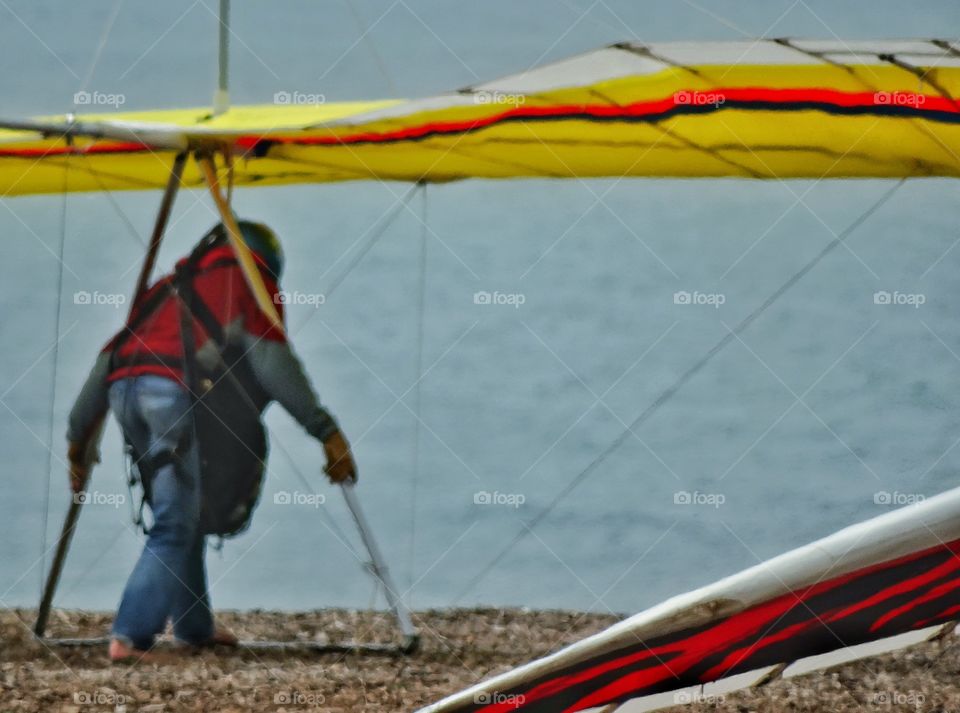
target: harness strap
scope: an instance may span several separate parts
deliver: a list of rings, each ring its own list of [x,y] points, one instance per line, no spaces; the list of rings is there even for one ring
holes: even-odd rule
[[[198,383],[196,372],[196,343],[193,325],[193,313],[194,293],[192,282],[194,274],[189,260],[186,264],[177,268],[175,277],[176,293],[179,297],[179,313],[181,340],[183,349],[182,369],[192,405],[196,403]]]
[[[146,293],[141,304],[134,309],[122,333],[114,340],[111,356],[111,371],[126,364],[118,362],[119,352],[137,330],[165,301],[168,297],[173,296],[173,290],[183,286],[171,284],[178,281],[179,274],[184,267],[189,268],[192,276],[235,264],[235,260],[227,258],[217,260],[197,271],[196,266],[205,254],[217,246],[226,242],[226,234],[221,225],[217,225],[201,238],[182,266],[178,268],[174,276],[166,278],[157,284]]]
[[[228,266],[234,261],[227,259],[216,260],[199,272],[195,267],[204,255],[226,239],[225,233],[216,226],[202,238],[186,260],[176,271],[173,277],[159,283],[148,293],[139,308],[132,313],[124,331],[114,342],[111,354],[111,370],[126,366],[158,365],[182,370],[192,405],[196,406],[195,343],[191,312],[198,307],[204,316],[198,318],[213,339],[222,347],[223,331],[208,306],[195,296],[192,283],[194,277],[201,272]],[[120,350],[135,332],[166,300],[180,296],[180,321],[183,359],[175,356],[138,353],[121,357]],[[135,452],[129,441],[126,446],[134,457],[140,458],[137,469],[143,492],[133,522],[149,535],[143,515],[144,505],[150,499],[151,476],[157,469],[171,463],[176,463],[176,453],[171,451],[162,452],[145,462]],[[195,424],[190,433],[191,439],[196,440]],[[132,474],[128,486],[132,494],[132,485],[134,481]],[[211,324],[216,325],[216,329],[210,332]]]

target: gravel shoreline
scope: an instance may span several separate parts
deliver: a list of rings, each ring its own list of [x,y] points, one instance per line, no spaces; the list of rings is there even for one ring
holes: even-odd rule
[[[492,675],[551,652],[614,623],[617,617],[572,612],[505,609],[444,610],[419,612],[414,616],[423,633],[421,650],[411,657],[217,650],[189,652],[161,645],[157,662],[129,667],[110,666],[103,647],[50,649],[33,639],[30,629],[36,612],[28,609],[0,610],[0,710],[30,713],[84,713],[104,710],[131,713],[230,711],[354,713],[373,711],[410,711]],[[881,710],[960,711],[960,687],[956,682],[960,659],[956,636],[939,643],[926,643],[898,652],[844,665],[824,672],[773,683],[759,691],[740,691],[718,699],[670,710],[696,712],[760,713]],[[218,620],[246,640],[273,640],[339,643],[354,640],[388,643],[396,640],[392,620],[382,612],[337,610],[294,613],[262,611],[218,612]],[[49,635],[61,637],[105,636],[112,614],[58,610],[53,613]]]

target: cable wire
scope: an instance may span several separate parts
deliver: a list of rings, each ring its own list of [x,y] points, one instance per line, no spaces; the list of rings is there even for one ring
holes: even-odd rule
[[[421,226],[420,237],[417,315],[416,379],[414,389],[414,414],[415,418],[412,455],[412,472],[410,503],[410,527],[408,561],[408,571],[409,575],[408,592],[412,589],[415,575],[416,525],[418,506],[418,484],[420,473],[420,451],[422,436],[421,403],[421,381],[423,373],[423,362],[425,327],[427,250],[428,240],[428,206],[427,183],[421,183]]]
[[[561,490],[546,507],[541,510],[479,573],[472,578],[454,601],[455,605],[484,579],[501,561],[518,544],[570,494],[580,485],[615,451],[624,443],[634,430],[645,422],[668,401],[718,354],[732,342],[784,294],[798,282],[878,210],[903,186],[907,179],[903,178],[887,191],[798,271],[794,274],[732,330],[727,332],[706,354],[689,368],[636,417],[632,423],[606,448],[602,451]]]

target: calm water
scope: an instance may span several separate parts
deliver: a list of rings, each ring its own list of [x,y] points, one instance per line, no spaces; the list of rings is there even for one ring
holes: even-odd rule
[[[394,570],[418,607],[450,605],[475,573],[678,376],[887,189],[884,182],[527,181],[506,183],[477,181],[429,188],[419,469],[414,464],[420,223],[405,213],[322,308],[299,305],[289,309],[294,340],[324,398],[353,438],[362,472],[361,496]],[[956,184],[927,179],[908,183],[881,211],[705,369],[624,444],[462,602],[634,611],[886,510],[877,493],[933,494],[957,485],[960,427],[960,333],[956,304],[960,258]],[[333,2],[236,3],[234,97],[236,102],[269,102],[276,91],[319,92],[332,99],[431,94],[623,39],[736,39],[739,32],[683,2],[588,2],[411,0],[395,5],[356,0],[356,12],[367,25],[391,8],[358,45],[360,30],[348,6]],[[5,463],[0,494],[0,600],[7,605],[32,605],[39,589],[52,398],[55,453],[62,458],[65,415],[99,346],[121,323],[122,309],[73,304],[76,291],[128,293],[141,247],[104,195],[69,198],[59,366],[52,382],[61,201],[58,197],[6,199],[0,212],[0,290],[7,309],[0,325],[0,439]],[[63,3],[17,1],[0,10],[1,114],[15,116],[66,111],[79,88],[125,95],[125,108],[205,104],[213,82],[215,19],[202,2],[127,3],[121,10],[92,74],[86,79],[114,2]],[[266,492],[252,530],[209,559],[218,606],[284,608],[369,605],[373,588],[350,549],[359,545],[338,494],[319,477],[322,452],[276,407],[267,417],[276,440]],[[238,212],[270,221],[285,240],[289,261],[286,289],[321,294],[353,254],[351,248],[408,187],[362,183],[237,192]],[[960,15],[957,3],[702,2],[704,7],[751,35],[831,37],[954,35]],[[126,505],[86,508],[57,601],[66,606],[112,608],[140,547]],[[167,268],[214,219],[203,194],[182,195],[161,264]],[[93,489],[108,498],[125,492],[118,434],[112,424]],[[116,199],[140,236],[147,235],[158,195],[126,194]],[[67,504],[66,479],[54,461],[46,542],[51,544]],[[322,507],[275,505],[276,494],[315,491],[327,497]],[[722,306],[674,304],[677,291],[722,295]],[[521,306],[473,304],[478,290],[523,297]],[[922,296],[923,305],[876,305],[877,291]],[[681,492],[698,493],[699,505],[674,504]]]

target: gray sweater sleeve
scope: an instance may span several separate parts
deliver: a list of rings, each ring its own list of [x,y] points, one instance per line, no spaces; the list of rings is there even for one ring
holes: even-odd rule
[[[106,381],[109,374],[110,356],[109,352],[102,352],[98,357],[70,412],[68,423],[67,438],[70,442],[80,442],[90,434],[97,419],[108,410],[108,386]]]
[[[335,420],[322,405],[299,359],[288,344],[265,340],[258,340],[245,332],[246,349],[248,361],[260,385],[272,399],[276,401],[302,425],[308,433],[323,442],[339,429]]]

